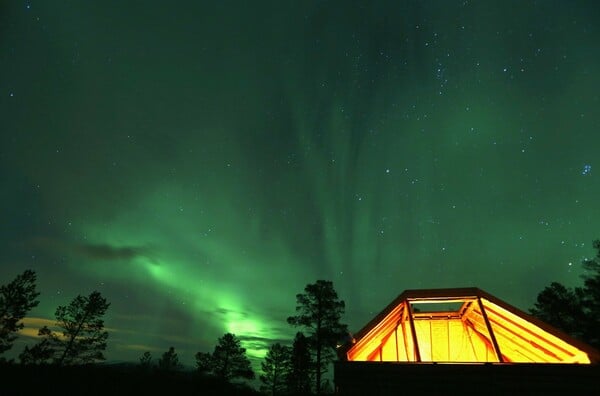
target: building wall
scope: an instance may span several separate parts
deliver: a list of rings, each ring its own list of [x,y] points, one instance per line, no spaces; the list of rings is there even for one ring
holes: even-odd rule
[[[600,365],[550,364],[459,364],[360,362],[335,362],[334,367],[334,381],[337,394],[347,396],[378,396],[408,394],[417,395],[482,395],[490,396],[499,395],[540,395],[557,394],[574,395],[578,394],[587,395],[597,394],[597,378],[600,378]]]

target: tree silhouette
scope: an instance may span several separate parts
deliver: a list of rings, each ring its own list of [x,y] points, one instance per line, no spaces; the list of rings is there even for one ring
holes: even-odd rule
[[[15,279],[6,285],[0,286],[0,355],[12,348],[13,344],[17,337],[16,333],[24,327],[21,321],[30,310],[40,303],[36,298],[40,295],[36,290],[36,275],[34,271],[30,270],[25,270],[22,274],[18,275]]]
[[[197,370],[200,374],[212,374],[213,366],[212,356],[210,353],[202,352],[197,352],[195,356],[196,360]]]
[[[583,277],[584,281],[583,292],[583,298],[582,298],[584,309],[587,314],[587,330],[585,336],[588,343],[600,349],[600,240],[593,241],[593,247],[597,250],[595,258],[583,260],[583,266],[587,273]]]
[[[345,303],[339,299],[331,281],[317,280],[315,284],[310,284],[305,287],[305,293],[296,295],[297,303],[296,316],[292,316],[287,319],[288,323],[294,326],[303,328],[308,333],[309,344],[314,356],[315,392],[321,394],[322,376],[327,370],[327,366],[334,359],[337,342],[347,334],[347,326],[340,323],[341,317],[344,313]]]
[[[55,312],[56,326],[62,329],[60,334],[52,331],[46,326],[40,329],[38,335],[43,339],[31,348],[26,348],[20,357],[22,362],[41,363],[54,363],[61,365],[85,364],[105,359],[103,352],[106,348],[106,343],[108,336],[108,332],[104,330],[104,324],[103,317],[110,304],[103,298],[99,292],[95,291],[86,297],[79,295],[72,300],[67,306],[59,306]]]
[[[573,336],[581,339],[584,338],[583,329],[581,325],[586,316],[583,310],[582,299],[582,288],[568,288],[561,284],[553,281],[551,284],[538,294],[534,307],[529,312],[543,321],[560,329]]]
[[[139,360],[140,362],[140,368],[146,371],[148,371],[152,366],[152,357],[150,352],[148,351],[147,351],[143,353]]]
[[[177,353],[175,351],[174,347],[170,347],[168,351],[164,352],[162,356],[158,362],[158,368],[163,371],[175,371],[181,368],[178,357]]]
[[[312,362],[308,339],[301,332],[297,332],[293,344],[291,351],[289,373],[286,379],[286,385],[288,392],[293,395],[305,395],[310,394],[311,382],[311,372]]]
[[[236,378],[254,379],[255,375],[253,371],[249,360],[246,355],[246,349],[242,347],[239,339],[233,333],[227,333],[218,339],[218,344],[216,345],[212,355],[203,352],[199,352],[195,355],[198,372],[212,374],[218,378],[228,382]]]
[[[291,352],[290,348],[277,343],[272,345],[265,357],[265,359],[261,364],[261,368],[264,374],[260,375],[260,381],[264,384],[260,389],[265,393],[275,396],[284,394],[286,391],[286,381],[289,374]]]
[[[534,307],[529,312],[544,321],[595,347],[600,349],[600,240],[595,240],[593,245],[597,252],[596,258],[584,260],[582,264],[587,273],[582,276],[584,283],[582,287],[570,288],[556,282],[552,283],[538,294]]]
[[[52,336],[52,332],[45,326],[38,331],[38,335],[43,338],[41,341],[31,347],[25,346],[24,351],[19,356],[21,364],[27,365],[48,363],[52,361],[55,355],[56,351],[53,345]]]

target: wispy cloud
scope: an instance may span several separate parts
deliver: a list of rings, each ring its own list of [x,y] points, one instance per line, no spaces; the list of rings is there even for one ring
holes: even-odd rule
[[[47,326],[52,329],[55,325],[55,320],[45,318],[37,317],[25,317],[22,321],[24,328],[19,331],[19,334],[26,337],[35,338],[39,338],[38,333],[39,329],[45,326]]]
[[[52,319],[45,318],[39,317],[25,317],[22,321],[24,328],[19,331],[19,334],[28,337],[39,338],[38,333],[39,329],[45,326],[55,331],[60,330],[56,325],[56,320]],[[104,329],[110,333],[137,333],[132,331],[123,329],[119,329],[111,327],[104,327]]]
[[[108,244],[84,244],[72,243],[53,238],[41,237],[30,239],[30,244],[35,247],[47,250],[59,251],[63,253],[68,253],[78,255],[93,260],[131,260],[140,257],[150,257],[150,249],[145,246],[116,246]]]
[[[161,352],[163,352],[164,348],[157,347],[143,344],[117,344],[115,349],[121,349],[139,351]]]
[[[131,246],[117,247],[106,244],[85,244],[80,245],[74,245],[74,251],[91,259],[102,260],[129,260],[141,256],[147,256],[147,248],[141,247]]]

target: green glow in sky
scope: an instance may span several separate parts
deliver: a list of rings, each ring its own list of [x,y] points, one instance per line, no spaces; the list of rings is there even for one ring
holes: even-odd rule
[[[330,279],[346,304],[345,322],[355,332],[405,289],[477,286],[523,309],[529,308],[538,292],[553,280],[572,286],[579,282],[581,259],[593,254],[591,241],[600,237],[599,125],[600,36],[596,1],[440,1],[326,2],[182,2],[175,4],[147,2],[61,2],[13,1],[0,6],[0,205],[0,280],[10,279],[27,267],[37,270],[42,302],[31,315],[50,319],[57,305],[97,289],[112,303],[106,323],[111,330],[108,359],[136,361],[146,349],[157,355],[174,345],[184,363],[191,364],[196,351],[211,351],[223,332],[236,332],[255,359],[263,356],[271,342],[289,343],[296,332],[284,320],[295,312],[295,295],[317,279]]]

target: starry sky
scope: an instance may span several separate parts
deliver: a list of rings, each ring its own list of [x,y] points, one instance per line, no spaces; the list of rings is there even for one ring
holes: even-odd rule
[[[148,349],[156,357],[173,345],[184,363],[191,365],[196,351],[212,351],[218,337],[229,331],[239,336],[253,358],[260,358],[272,342],[289,342],[295,332],[284,320],[294,313],[296,294],[318,279],[331,280],[346,305],[345,322],[356,332],[404,289],[477,286],[524,310],[532,306],[537,293],[553,280],[571,286],[580,283],[581,259],[595,255],[590,242],[600,237],[600,111],[600,15],[598,1],[505,0],[283,1],[1,1],[0,5],[0,279],[4,284],[29,267],[37,272],[41,304],[31,312],[15,352],[19,353],[40,325],[51,322],[55,307],[97,289],[112,303],[105,320],[110,333],[108,361],[135,361]]]

